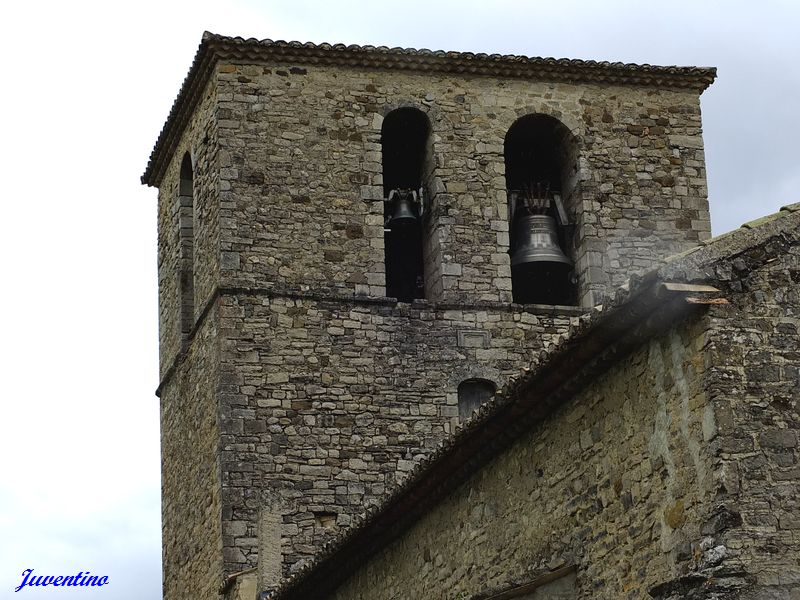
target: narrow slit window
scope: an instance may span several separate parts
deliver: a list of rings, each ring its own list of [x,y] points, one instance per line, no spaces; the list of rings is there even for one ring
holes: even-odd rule
[[[188,152],[183,157],[180,171],[179,192],[179,292],[181,333],[185,336],[189,334],[193,325],[195,304],[194,293],[194,177],[191,159]]]

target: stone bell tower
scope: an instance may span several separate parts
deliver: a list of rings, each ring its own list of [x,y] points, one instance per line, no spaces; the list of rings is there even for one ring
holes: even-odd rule
[[[164,598],[215,597],[225,576],[224,594],[248,580],[259,590],[269,589],[380,496],[511,377],[535,360],[539,351],[631,274],[710,236],[698,95],[714,80],[714,70],[240,39],[206,34],[152,154],[142,182],[159,188],[160,396],[162,427]]]

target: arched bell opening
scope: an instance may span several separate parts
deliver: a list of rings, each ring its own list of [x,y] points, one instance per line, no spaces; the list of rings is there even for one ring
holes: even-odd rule
[[[569,219],[568,202],[577,180],[577,144],[572,134],[564,124],[549,115],[533,114],[518,119],[511,127],[506,135],[504,149],[509,210],[513,302],[555,305],[575,305],[577,300],[577,283],[575,275],[572,234],[573,226]]]
[[[194,176],[191,158],[188,152],[183,157],[180,170],[178,195],[179,211],[179,278],[178,285],[179,289],[181,333],[185,336],[189,334],[194,322]]]
[[[429,138],[430,126],[427,116],[420,110],[411,107],[395,109],[384,118],[381,133],[385,223],[384,232],[386,283],[386,295],[405,302],[425,297],[425,285],[423,251],[423,215],[424,211],[423,180],[427,160],[430,155]]]

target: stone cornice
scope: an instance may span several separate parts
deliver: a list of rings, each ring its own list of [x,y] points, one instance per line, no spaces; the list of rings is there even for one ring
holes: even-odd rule
[[[712,83],[716,76],[716,68],[640,65],[627,63],[527,57],[514,55],[484,54],[336,44],[321,44],[249,39],[223,36],[205,32],[192,65],[156,143],[141,181],[147,185],[158,186],[183,131],[200,100],[217,62],[244,63],[261,63],[334,66],[362,69],[380,69],[429,73],[449,73],[461,75],[617,85],[634,85],[673,89],[692,89],[700,93]]]

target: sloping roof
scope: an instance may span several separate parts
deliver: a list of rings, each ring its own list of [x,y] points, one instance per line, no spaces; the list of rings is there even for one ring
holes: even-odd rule
[[[217,61],[245,63],[276,63],[349,67],[354,68],[446,73],[567,82],[639,85],[667,88],[694,89],[702,93],[716,78],[716,68],[642,65],[628,63],[528,57],[523,56],[461,52],[433,51],[425,49],[399,48],[335,44],[320,44],[229,37],[205,32],[191,67],[152,152],[141,182],[148,185],[158,185],[183,130],[199,100]]]
[[[349,528],[323,547],[312,561],[284,581],[268,598],[272,600],[311,600],[325,597],[373,554],[390,543],[447,495],[589,381],[637,346],[700,308],[696,296],[703,294],[701,285],[693,291],[668,282],[712,282],[718,279],[722,264],[742,260],[752,268],[764,263],[789,246],[800,244],[800,203],[783,207],[780,211],[710,240],[686,252],[667,259],[659,268],[631,278],[608,304],[581,318],[580,324],[543,352],[532,367],[510,382],[454,433],[418,464],[405,480],[389,492],[378,506],[369,509]]]

